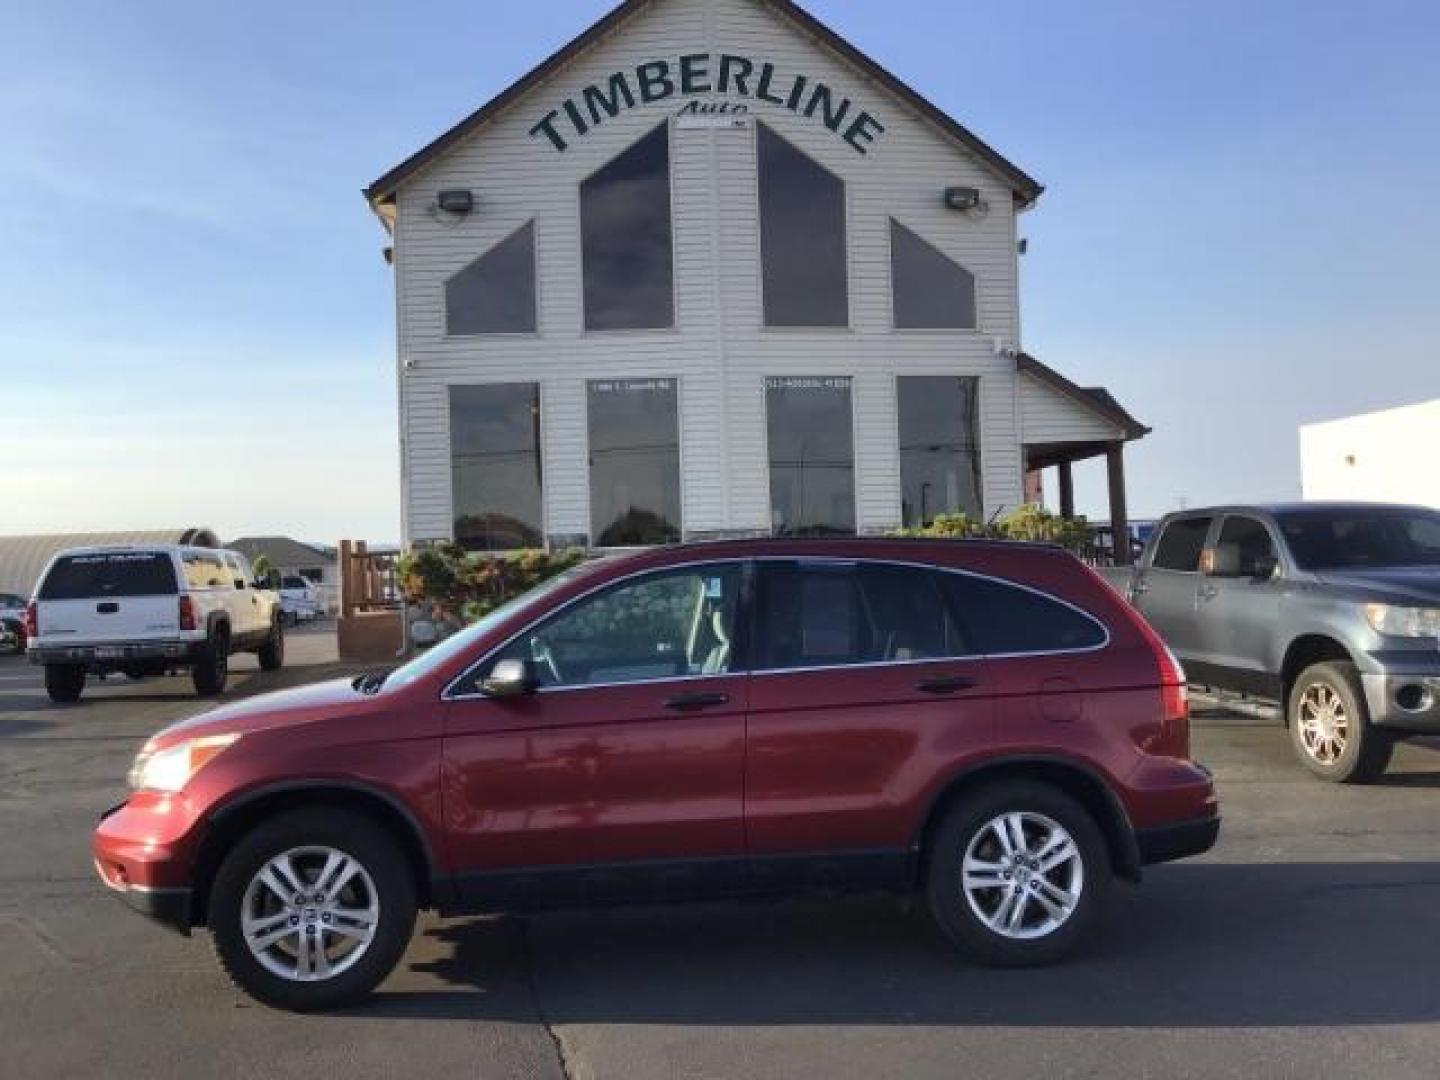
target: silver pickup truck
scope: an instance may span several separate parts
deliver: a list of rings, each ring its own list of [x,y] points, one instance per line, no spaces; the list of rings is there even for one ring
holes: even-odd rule
[[[1398,736],[1440,733],[1440,511],[1374,504],[1308,503],[1285,505],[1223,507],[1172,514],[1160,522],[1136,567],[1101,571],[1161,634],[1184,666],[1193,685],[1243,694],[1281,705],[1298,758],[1321,779],[1363,783],[1385,772]]]

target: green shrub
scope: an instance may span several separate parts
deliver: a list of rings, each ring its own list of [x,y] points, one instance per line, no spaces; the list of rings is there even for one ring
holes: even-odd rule
[[[553,552],[527,550],[499,555],[472,554],[455,544],[445,544],[413,551],[402,557],[397,568],[397,578],[407,603],[437,605],[443,612],[459,617],[467,622],[476,620],[513,598],[580,563],[585,555],[576,549]]]
[[[983,538],[1055,544],[1077,551],[1089,547],[1093,538],[1091,526],[1084,518],[1070,520],[1051,513],[1041,506],[1025,505],[991,523],[978,522],[961,513],[938,516],[930,525],[923,528],[902,530],[895,535],[913,537],[966,539]]]

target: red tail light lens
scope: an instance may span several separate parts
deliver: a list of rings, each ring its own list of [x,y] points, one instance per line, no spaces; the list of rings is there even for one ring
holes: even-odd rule
[[[24,632],[28,640],[38,637],[38,603],[32,599],[25,607],[23,621]]]
[[[197,629],[195,610],[192,598],[187,595],[182,595],[179,599],[179,626],[181,631],[193,631]]]

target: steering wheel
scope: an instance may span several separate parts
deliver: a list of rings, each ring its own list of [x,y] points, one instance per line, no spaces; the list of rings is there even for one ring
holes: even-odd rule
[[[563,684],[565,680],[560,670],[553,653],[547,643],[540,636],[536,636],[531,639],[531,650],[533,658],[547,667],[556,684]]]

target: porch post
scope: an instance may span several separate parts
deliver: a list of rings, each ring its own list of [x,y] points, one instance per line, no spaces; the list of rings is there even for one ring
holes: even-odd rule
[[[1075,517],[1073,471],[1071,462],[1067,461],[1058,464],[1059,484],[1060,514],[1063,519],[1070,520]]]
[[[1109,495],[1111,534],[1113,538],[1117,565],[1127,566],[1133,562],[1129,539],[1129,524],[1124,463],[1124,442],[1110,443],[1106,450]]]

